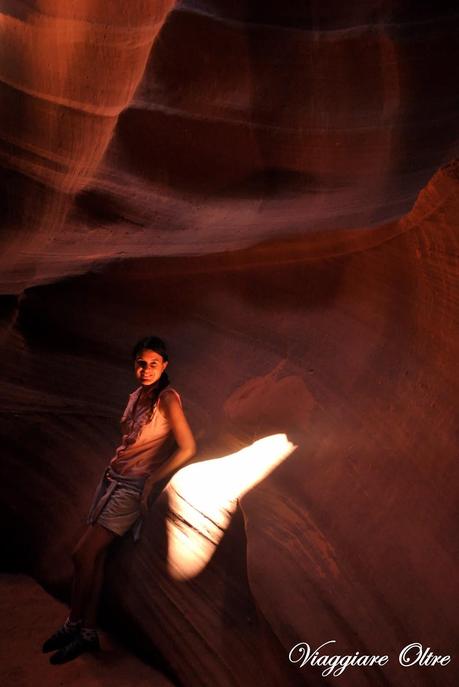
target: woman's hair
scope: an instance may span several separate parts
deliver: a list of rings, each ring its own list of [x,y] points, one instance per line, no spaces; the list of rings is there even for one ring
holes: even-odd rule
[[[158,337],[153,336],[143,338],[136,343],[132,351],[132,355],[134,360],[141,354],[143,350],[150,350],[155,352],[162,356],[163,360],[167,363],[168,359],[168,354],[164,341]],[[166,371],[163,371],[158,381],[153,385],[153,389],[151,411],[149,419],[151,419],[155,405],[161,392],[170,384],[170,381]]]
[[[140,339],[135,345],[132,352],[133,359],[135,360],[140,353],[145,349],[154,351],[162,356],[164,361],[168,361],[168,355],[167,351],[166,346],[163,340],[155,336],[151,336]]]

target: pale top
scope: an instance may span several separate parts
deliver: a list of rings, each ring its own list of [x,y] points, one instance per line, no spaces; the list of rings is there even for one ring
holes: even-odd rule
[[[154,468],[163,463],[169,458],[175,448],[175,439],[172,433],[169,421],[160,411],[161,397],[166,391],[172,391],[177,397],[181,405],[180,396],[176,390],[167,386],[159,395],[151,415],[151,400],[153,389],[142,395],[142,387],[138,387],[130,396],[125,410],[121,419],[122,441],[110,463],[111,467],[120,474],[138,477],[147,476],[152,472]]]

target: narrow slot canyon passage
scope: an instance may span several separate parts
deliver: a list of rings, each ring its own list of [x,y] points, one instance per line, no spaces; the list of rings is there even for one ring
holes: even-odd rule
[[[251,0],[139,0],[106,2],[8,1],[0,7],[0,105],[1,355],[3,366],[0,502],[4,555],[0,578],[3,633],[9,638],[1,654],[1,683],[23,687],[43,681],[47,684],[174,685],[182,687],[292,687],[340,684],[344,687],[455,687],[458,682],[457,567],[459,288],[459,102],[459,11],[452,2],[422,8],[407,2],[274,3]],[[95,489],[121,441],[124,450],[149,434],[151,422],[166,418],[180,451],[186,443],[173,411],[156,395],[147,421],[130,396],[142,380],[130,354],[136,341],[155,335],[167,343],[169,390],[176,390],[197,448],[165,478],[162,494],[150,502],[138,542],[126,530],[109,548],[98,617],[103,647],[62,666],[50,666],[40,646],[68,615],[72,585],[72,551],[83,532]],[[324,656],[387,656],[379,665],[347,665],[339,676],[320,662],[298,660],[306,645]],[[401,651],[412,643],[419,645],[406,652],[412,665],[402,665]],[[432,662],[427,653],[450,660]]]

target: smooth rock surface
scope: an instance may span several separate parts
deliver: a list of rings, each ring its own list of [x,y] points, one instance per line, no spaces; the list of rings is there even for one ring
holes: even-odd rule
[[[326,9],[321,2],[278,4],[246,1],[234,3],[191,0],[179,3],[154,41],[172,6],[171,0],[129,2],[129,13],[121,1],[104,6],[92,1],[64,6],[54,0],[41,0],[32,7],[10,0],[2,18],[2,52],[0,56],[0,163],[4,169],[1,182],[8,232],[5,236],[2,293],[18,293],[28,286],[79,273],[110,259],[164,255],[194,255],[241,249],[264,240],[319,233],[331,241],[339,229],[367,229],[400,216],[410,209],[416,197],[439,166],[458,156],[459,12],[450,2],[416,9],[402,3],[334,3]],[[46,44],[46,61],[35,57]]]
[[[2,350],[4,381],[0,497],[3,540],[12,565],[30,572],[50,588],[68,595],[71,571],[69,552],[83,526],[94,488],[118,441],[118,421],[132,382],[129,355],[133,341],[150,332],[164,336],[171,348],[171,380],[180,391],[199,444],[199,470],[210,460],[229,456],[271,435],[284,434],[297,448],[259,482],[221,506],[230,523],[218,540],[204,523],[198,533],[214,550],[195,576],[176,578],[170,565],[170,522],[192,529],[178,505],[184,494],[172,484],[154,507],[139,544],[126,537],[111,554],[102,611],[127,624],[135,640],[157,648],[187,687],[284,686],[327,684],[317,670],[290,666],[287,654],[294,643],[336,641],[336,653],[389,654],[390,662],[381,669],[348,669],[338,678],[343,686],[452,687],[458,683],[457,656],[447,667],[400,668],[397,653],[414,640],[443,655],[457,651],[457,440],[459,267],[458,263],[459,177],[456,158],[458,150],[458,11],[449,3],[421,8],[399,3],[311,3],[182,2],[173,13],[169,2],[110,3],[42,3],[9,2],[1,15],[0,181],[4,235]],[[188,489],[215,491],[219,477],[210,475]],[[50,59],[30,68],[42,40]]]
[[[100,633],[101,651],[96,654],[84,654],[76,660],[60,666],[52,666],[48,661],[50,654],[42,654],[41,647],[43,641],[61,625],[66,616],[67,609],[46,593],[34,580],[24,575],[14,575],[0,574],[0,609],[2,640],[0,644],[0,676],[2,684],[11,687],[29,687],[39,682],[50,687],[102,686],[125,687],[172,687],[172,683],[157,671],[145,665],[138,659],[128,654],[113,637],[104,632]]]
[[[339,679],[346,685],[375,684],[381,679],[396,685],[455,685],[456,666],[404,670],[397,663],[398,652],[410,641],[421,641],[444,654],[456,651],[457,548],[454,543],[457,464],[455,460],[458,378],[457,260],[454,256],[459,199],[457,169],[453,166],[436,174],[412,211],[377,245],[324,259],[292,254],[290,244],[266,249],[258,263],[250,250],[233,255],[120,262],[104,271],[27,291],[13,312],[3,354],[11,394],[1,411],[9,415],[2,440],[7,452],[2,465],[1,496],[8,513],[20,516],[34,574],[50,583],[65,584],[71,571],[62,564],[82,524],[95,484],[117,441],[117,421],[130,388],[128,355],[131,342],[152,328],[171,342],[171,377],[181,393],[200,446],[198,461],[228,455],[260,438],[283,431],[299,448],[242,499],[230,527],[203,572],[187,581],[175,581],[167,571],[167,493],[154,509],[142,542],[122,541],[109,571],[109,593],[140,631],[147,634],[189,685],[255,684],[270,663],[273,684],[288,684],[287,653],[295,642],[308,640],[315,645],[334,638],[342,653],[388,653],[392,661],[378,673],[350,670]]]

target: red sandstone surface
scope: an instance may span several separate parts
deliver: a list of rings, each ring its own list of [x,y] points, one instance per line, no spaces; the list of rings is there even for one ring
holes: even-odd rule
[[[45,684],[49,687],[74,687],[83,685],[89,687],[105,685],[115,687],[128,687],[134,685],[141,687],[172,687],[172,683],[160,673],[125,651],[117,640],[105,633],[101,633],[101,651],[96,655],[86,655],[77,662],[72,662],[58,668],[49,664],[48,655],[41,653],[41,643],[61,622],[66,613],[66,608],[44,592],[33,580],[24,575],[14,575],[0,574],[0,604],[2,641],[0,645],[0,684],[11,687],[27,687],[38,683]]]
[[[102,613],[111,608],[113,625],[127,623],[138,642],[157,649],[187,687],[324,684],[339,680],[344,687],[457,685],[457,522],[458,274],[459,175],[454,160],[458,153],[458,10],[450,3],[421,8],[405,3],[317,3],[181,2],[173,12],[171,2],[10,2],[0,12],[0,185],[3,238],[2,269],[3,452],[0,492],[4,533],[10,559],[52,590],[68,595],[71,570],[68,554],[82,526],[95,484],[118,439],[118,419],[133,384],[128,370],[131,343],[152,330],[170,342],[172,382],[180,391],[200,445],[196,462],[222,457],[273,433],[285,433],[298,449],[238,500],[230,525],[201,573],[185,581],[172,578],[167,567],[168,492],[156,503],[139,544],[124,538],[112,552]],[[338,653],[389,654],[391,661],[380,670],[348,669],[340,678],[321,679],[319,670],[289,667],[288,651],[299,640],[315,646],[335,638]],[[401,668],[396,657],[403,646],[416,641],[454,659],[447,667]]]

